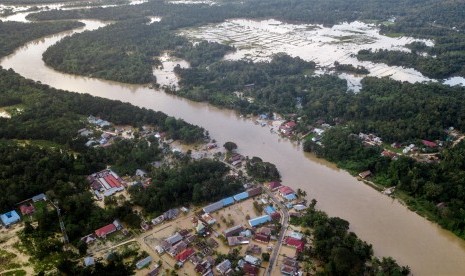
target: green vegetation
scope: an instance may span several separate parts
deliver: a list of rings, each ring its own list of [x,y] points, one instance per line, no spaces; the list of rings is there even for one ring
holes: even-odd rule
[[[275,165],[271,163],[262,161],[263,160],[257,157],[253,157],[252,159],[248,160],[246,165],[247,173],[252,177],[262,182],[279,180],[280,179],[280,175]]]
[[[307,210],[304,216],[299,218],[292,217],[291,224],[297,225],[310,228],[312,242],[312,246],[306,249],[298,255],[299,260],[304,262],[304,267],[311,266],[315,269],[315,264],[311,262],[316,259],[318,261],[321,271],[321,275],[408,275],[411,270],[407,267],[401,267],[391,258],[384,258],[381,260],[373,256],[372,246],[361,240],[353,232],[349,232],[349,223],[346,221],[337,217],[330,217],[325,213],[315,209],[316,200],[313,200],[311,206]]]
[[[5,56],[12,53],[14,49],[15,49],[27,42],[35,39],[43,37],[47,35],[53,34],[64,31],[83,26],[83,24],[79,22],[57,22],[31,23],[9,22],[0,22],[0,56]]]
[[[153,184],[147,188],[135,187],[130,189],[129,191],[135,204],[143,207],[147,212],[152,213],[159,214],[171,208],[188,203],[198,204],[208,202],[212,202],[240,190],[241,184],[237,179],[226,176],[230,169],[221,162],[204,159],[200,161],[190,163],[180,167],[154,170],[151,175]]]
[[[362,66],[358,66],[356,67],[351,64],[340,64],[340,63],[336,61],[334,64],[335,66],[335,70],[339,72],[344,72],[358,74],[369,74],[370,72],[366,68]]]

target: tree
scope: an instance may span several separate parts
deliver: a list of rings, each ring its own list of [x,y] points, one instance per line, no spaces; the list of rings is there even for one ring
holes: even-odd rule
[[[237,145],[233,142],[227,141],[229,142],[227,142],[222,146],[229,152],[230,152],[236,149],[237,149]]]
[[[262,253],[262,258],[264,262],[268,262],[270,259],[270,254],[268,253]]]

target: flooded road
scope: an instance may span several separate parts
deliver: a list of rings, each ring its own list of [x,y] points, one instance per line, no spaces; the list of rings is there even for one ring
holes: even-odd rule
[[[319,201],[317,206],[332,216],[339,216],[349,221],[352,230],[364,240],[373,244],[376,256],[392,256],[404,265],[409,265],[415,275],[459,275],[465,272],[465,242],[409,210],[393,199],[383,195],[358,181],[346,172],[334,168],[334,166],[303,152],[299,146],[270,133],[268,128],[255,125],[252,121],[241,118],[233,111],[216,108],[204,103],[197,103],[138,85],[125,85],[119,83],[59,73],[45,66],[42,60],[42,54],[47,48],[72,32],[60,34],[33,41],[20,48],[13,54],[1,60],[1,66],[7,69],[11,68],[25,77],[59,88],[130,103],[137,106],[158,110],[201,126],[208,130],[212,138],[216,139],[220,145],[227,141],[237,142],[240,153],[250,156],[260,156],[263,160],[275,163],[282,175],[283,183],[296,189],[300,188],[306,191],[309,198],[315,198]],[[76,31],[91,30],[103,26],[102,22],[85,20],[86,26]]]

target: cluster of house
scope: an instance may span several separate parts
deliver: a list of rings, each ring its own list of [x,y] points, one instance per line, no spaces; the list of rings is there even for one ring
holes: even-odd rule
[[[367,146],[378,146],[382,144],[382,139],[379,137],[373,134],[369,134],[359,133],[359,137],[362,141],[363,144]]]
[[[128,234],[127,230],[122,226],[121,222],[117,219],[111,223],[95,230],[94,232],[81,238],[81,241],[85,242],[86,244],[90,244],[97,240],[97,238],[104,239],[111,234],[117,231],[121,231],[124,235]]]
[[[118,192],[123,190],[126,186],[125,182],[114,172],[108,169],[106,169],[99,172],[92,174],[87,177],[87,181],[88,181],[93,192],[95,196],[98,200],[102,200],[105,197],[110,196]]]
[[[141,225],[142,230],[146,231],[150,229],[153,226],[155,226],[162,223],[162,222],[175,219],[180,213],[180,211],[187,213],[189,210],[184,207],[179,208],[181,209],[176,208],[170,209],[159,216],[155,218],[150,221],[151,224],[145,221],[142,222]]]
[[[289,275],[293,276],[295,275],[299,275],[299,271],[300,267],[299,268],[299,263],[296,258],[287,257],[283,257],[285,258],[283,259],[280,271],[281,271],[282,275]]]
[[[259,268],[261,264],[261,260],[258,258],[251,255],[246,255],[246,256],[238,261],[237,268],[243,270],[241,271],[245,274],[243,275],[258,275],[259,271]],[[216,271],[221,275],[231,275],[235,272],[232,269],[232,264],[230,260],[229,259],[225,259],[215,267]]]
[[[272,182],[265,183],[265,185],[270,191],[275,192],[276,192],[279,197],[288,209],[290,209],[294,207],[294,205],[302,205],[301,202],[298,202],[298,197],[295,191],[291,188],[287,186],[282,185],[280,182],[276,181],[272,181]]]
[[[286,136],[290,136],[294,134],[294,131],[297,125],[297,123],[293,121],[289,121],[283,124],[279,127],[279,131],[282,135]]]
[[[31,215],[36,211],[34,204],[39,201],[46,201],[47,199],[45,194],[42,193],[20,203],[19,210],[22,215],[22,216],[26,216]],[[16,210],[11,210],[7,212],[0,215],[0,220],[5,227],[9,227],[12,225],[21,221],[21,217],[20,216]]]

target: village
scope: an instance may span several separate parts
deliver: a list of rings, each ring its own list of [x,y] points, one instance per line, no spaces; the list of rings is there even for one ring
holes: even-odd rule
[[[141,257],[135,265],[137,275],[164,275],[174,270],[177,274],[194,275],[231,275],[236,272],[245,275],[302,275],[302,267],[297,259],[298,253],[311,244],[310,237],[303,235],[300,228],[294,228],[288,224],[291,216],[301,216],[306,208],[305,192],[297,191],[276,181],[262,183],[253,181],[243,183],[244,191],[203,206],[183,206],[167,210],[158,217],[141,216],[142,222],[139,229],[129,227],[116,218],[111,221],[102,222],[102,226],[91,233],[84,234],[80,240],[87,245],[87,253],[81,262],[84,267],[91,267],[97,262],[109,260],[114,253],[131,252]],[[148,173],[142,169],[137,169],[132,176],[121,176],[109,168],[88,175],[86,179],[97,206],[104,208],[106,204],[114,199],[130,201],[128,189],[134,186],[147,187],[152,184]],[[165,139],[164,135],[147,126],[138,135],[142,137],[155,136],[160,142],[160,146],[170,155],[185,155],[188,150],[192,159],[212,158],[219,159],[230,167],[234,175],[243,175],[247,173],[244,167],[247,158],[234,150],[224,153],[214,140],[206,144],[193,148],[187,148],[178,142]],[[16,208],[0,215],[3,226],[1,231],[7,233],[20,231],[23,227],[23,220],[34,223],[34,215],[38,207],[57,211],[63,242],[68,243],[66,227],[61,219],[59,206],[48,198],[44,192],[31,198],[19,202]],[[114,126],[109,122],[89,115],[89,127],[80,130],[77,135],[90,138],[85,146],[104,147],[112,144],[116,136],[125,139],[134,139],[134,129]],[[151,163],[154,168],[171,164],[169,158]],[[101,132],[100,140],[96,139]]]

